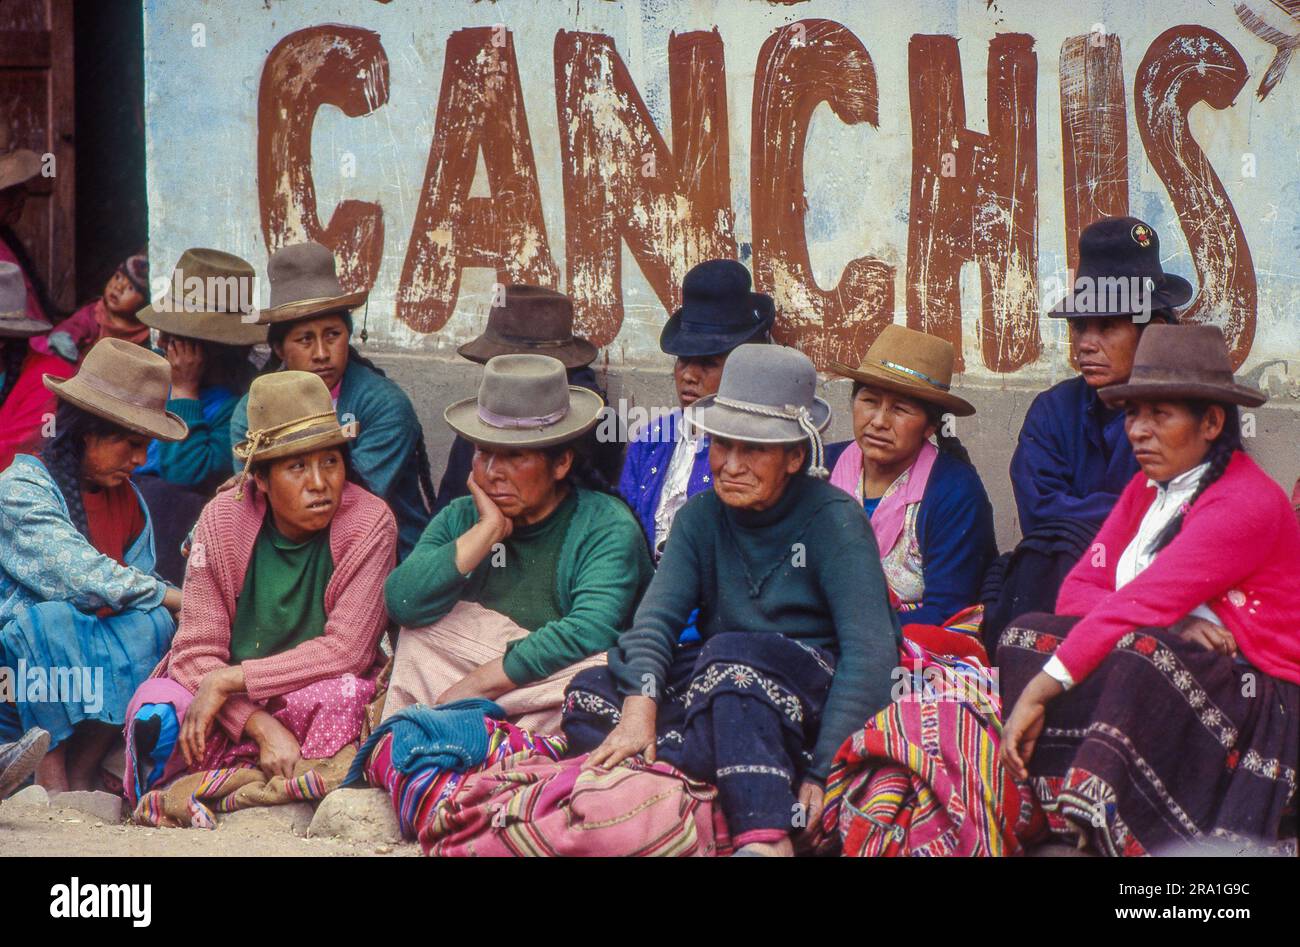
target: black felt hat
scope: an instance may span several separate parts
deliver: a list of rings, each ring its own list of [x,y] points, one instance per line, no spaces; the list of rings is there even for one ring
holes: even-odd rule
[[[1139,219],[1131,217],[1114,217],[1098,221],[1085,228],[1079,238],[1079,262],[1074,285],[1067,296],[1047,314],[1053,318],[1076,318],[1126,316],[1184,306],[1194,295],[1193,286],[1184,278],[1164,271],[1161,265],[1159,238],[1154,228]]]
[[[751,291],[751,278],[748,270],[739,262],[732,260],[710,260],[697,265],[688,272],[683,282],[683,303],[665,325],[660,338],[660,347],[665,353],[681,357],[702,357],[727,353],[744,343],[763,341],[775,318],[775,306],[770,296]]]

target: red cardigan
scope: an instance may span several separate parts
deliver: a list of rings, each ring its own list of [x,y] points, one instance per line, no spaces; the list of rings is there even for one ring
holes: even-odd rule
[[[1266,674],[1300,684],[1300,525],[1283,490],[1248,456],[1238,451],[1219,480],[1209,487],[1185,514],[1181,531],[1131,583],[1115,590],[1116,565],[1157,493],[1142,472],[1131,480],[1099,532],[1090,551],[1071,569],[1058,595],[1056,614],[1083,616],[1056,652],[1076,683],[1095,670],[1124,635],[1141,627],[1171,625],[1205,602],[1234,637],[1243,656]]]
[[[378,641],[387,623],[382,584],[395,565],[396,519],[383,500],[349,482],[329,528],[334,571],[324,591],[326,622],[324,634],[279,654],[242,662],[247,692],[228,697],[218,718],[233,742],[240,742],[248,718],[268,698],[293,691],[318,681],[350,674],[363,675],[376,663]],[[228,666],[230,634],[238,596],[266,513],[266,501],[250,477],[242,501],[236,500],[232,489],[218,494],[204,509],[198,522],[184,580],[182,612],[173,645],[153,675],[166,675],[195,693],[208,672]]]

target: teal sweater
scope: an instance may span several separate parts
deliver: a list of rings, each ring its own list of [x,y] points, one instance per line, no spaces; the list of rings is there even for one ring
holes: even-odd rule
[[[694,609],[699,608],[698,627],[702,640],[723,632],[778,634],[831,651],[838,658],[828,700],[823,712],[809,777],[822,782],[841,743],[890,702],[892,673],[897,664],[901,629],[890,601],[871,524],[856,500],[824,481],[798,475],[774,507],[756,514],[727,508],[711,489],[690,499],[676,516],[660,565],[636,613],[633,624],[610,653],[609,663],[623,696],[640,695],[649,674],[662,694],[678,637]]]
[[[398,527],[398,561],[408,553],[430,520],[419,486],[417,455],[418,442],[423,439],[423,431],[410,399],[395,382],[349,357],[340,388],[336,410],[343,424],[355,419],[358,423],[357,439],[349,446],[351,462],[367,489],[383,499],[394,513]],[[247,398],[246,394],[234,409],[230,425],[232,446],[244,440],[247,430]],[[234,472],[239,473],[244,466],[231,452],[230,456]]]
[[[611,648],[627,625],[653,571],[643,534],[627,505],[614,496],[577,488],[577,503],[554,571],[555,590],[562,617],[538,627],[508,651],[504,660],[504,673],[519,687],[540,680],[581,660]],[[454,500],[435,517],[405,560],[391,573],[384,586],[388,614],[406,628],[428,625],[447,615],[458,601],[479,601],[494,558],[491,553],[466,577],[455,568],[455,541],[477,522],[478,515],[472,496]],[[504,569],[523,558],[506,539]]]

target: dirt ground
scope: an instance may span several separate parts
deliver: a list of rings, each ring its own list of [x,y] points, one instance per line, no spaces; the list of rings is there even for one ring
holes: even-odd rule
[[[243,824],[219,826],[216,830],[186,829],[156,829],[124,824],[106,824],[79,810],[51,805],[47,807],[21,805],[8,802],[0,803],[0,856],[316,856],[320,857],[397,856],[419,856],[418,844],[357,843],[343,840],[299,837],[274,821],[246,820]]]

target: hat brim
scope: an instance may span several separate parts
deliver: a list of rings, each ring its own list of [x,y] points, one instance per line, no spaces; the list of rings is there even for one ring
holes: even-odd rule
[[[1259,390],[1239,384],[1224,384],[1185,382],[1140,382],[1107,386],[1097,390],[1097,394],[1108,407],[1114,407],[1130,401],[1193,400],[1225,403],[1248,407],[1257,407],[1268,401],[1268,396]]]
[[[706,395],[685,409],[684,417],[689,424],[711,435],[744,442],[762,444],[792,444],[803,440],[807,437],[796,421],[762,416],[716,403],[716,395]],[[820,397],[814,397],[814,403],[810,411],[814,425],[820,433],[830,423],[831,409],[828,403]]]
[[[679,308],[664,325],[660,337],[660,348],[664,353],[678,357],[704,357],[728,353],[739,346],[759,338],[770,331],[774,323],[775,311],[768,298],[762,294],[751,293],[755,308],[761,317],[760,323],[753,327],[745,327],[734,332],[697,332],[684,327],[683,318],[686,307]]]
[[[852,368],[842,363],[834,362],[828,367],[831,373],[941,407],[960,417],[972,416],[976,410],[973,405],[959,396],[895,376],[883,368],[868,365]]]
[[[258,324],[267,325],[297,321],[343,310],[352,310],[364,304],[368,296],[367,290],[334,297],[300,300],[265,309],[259,311]]]
[[[0,337],[9,338],[30,338],[51,331],[54,327],[50,324],[24,317],[0,322]]]
[[[536,354],[545,355],[558,359],[568,369],[585,367],[595,360],[599,349],[586,339],[575,337],[569,342],[556,345],[542,345],[512,344],[495,339],[483,334],[458,347],[457,351],[462,357],[483,365],[494,356],[506,354]]]
[[[234,346],[249,346],[267,342],[269,327],[258,322],[245,322],[235,314],[227,312],[187,311],[180,309],[158,310],[148,304],[135,315],[139,321],[153,329],[178,337],[207,341]]]
[[[259,450],[249,459],[248,454],[248,439],[241,441],[233,450],[239,460],[254,463],[280,459],[347,444],[354,440],[360,428],[336,424],[318,433],[306,432],[303,437],[274,444]]]
[[[444,418],[450,427],[467,440],[477,445],[502,447],[541,448],[561,444],[584,435],[598,424],[605,404],[598,395],[585,388],[569,386],[570,400],[568,413],[556,424],[535,428],[498,428],[483,422],[478,414],[477,398],[463,399],[445,408]]]
[[[130,430],[164,441],[177,442],[185,439],[190,431],[186,422],[177,415],[167,410],[159,411],[127,403],[87,386],[76,376],[64,379],[45,373],[41,378],[46,389],[75,406]]]
[[[1130,307],[1122,307],[1115,309],[1099,310],[1095,309],[1095,300],[1089,306],[1089,311],[1075,311],[1074,300],[1078,297],[1079,293],[1070,293],[1046,314],[1052,318],[1110,318],[1136,315],[1154,310],[1179,308],[1187,304],[1194,296],[1194,288],[1185,278],[1174,274],[1165,274],[1153,290],[1148,306],[1143,309],[1134,309]]]
[[[37,153],[29,149],[17,149],[0,157],[0,190],[22,184],[38,175],[41,171],[41,158]]]

